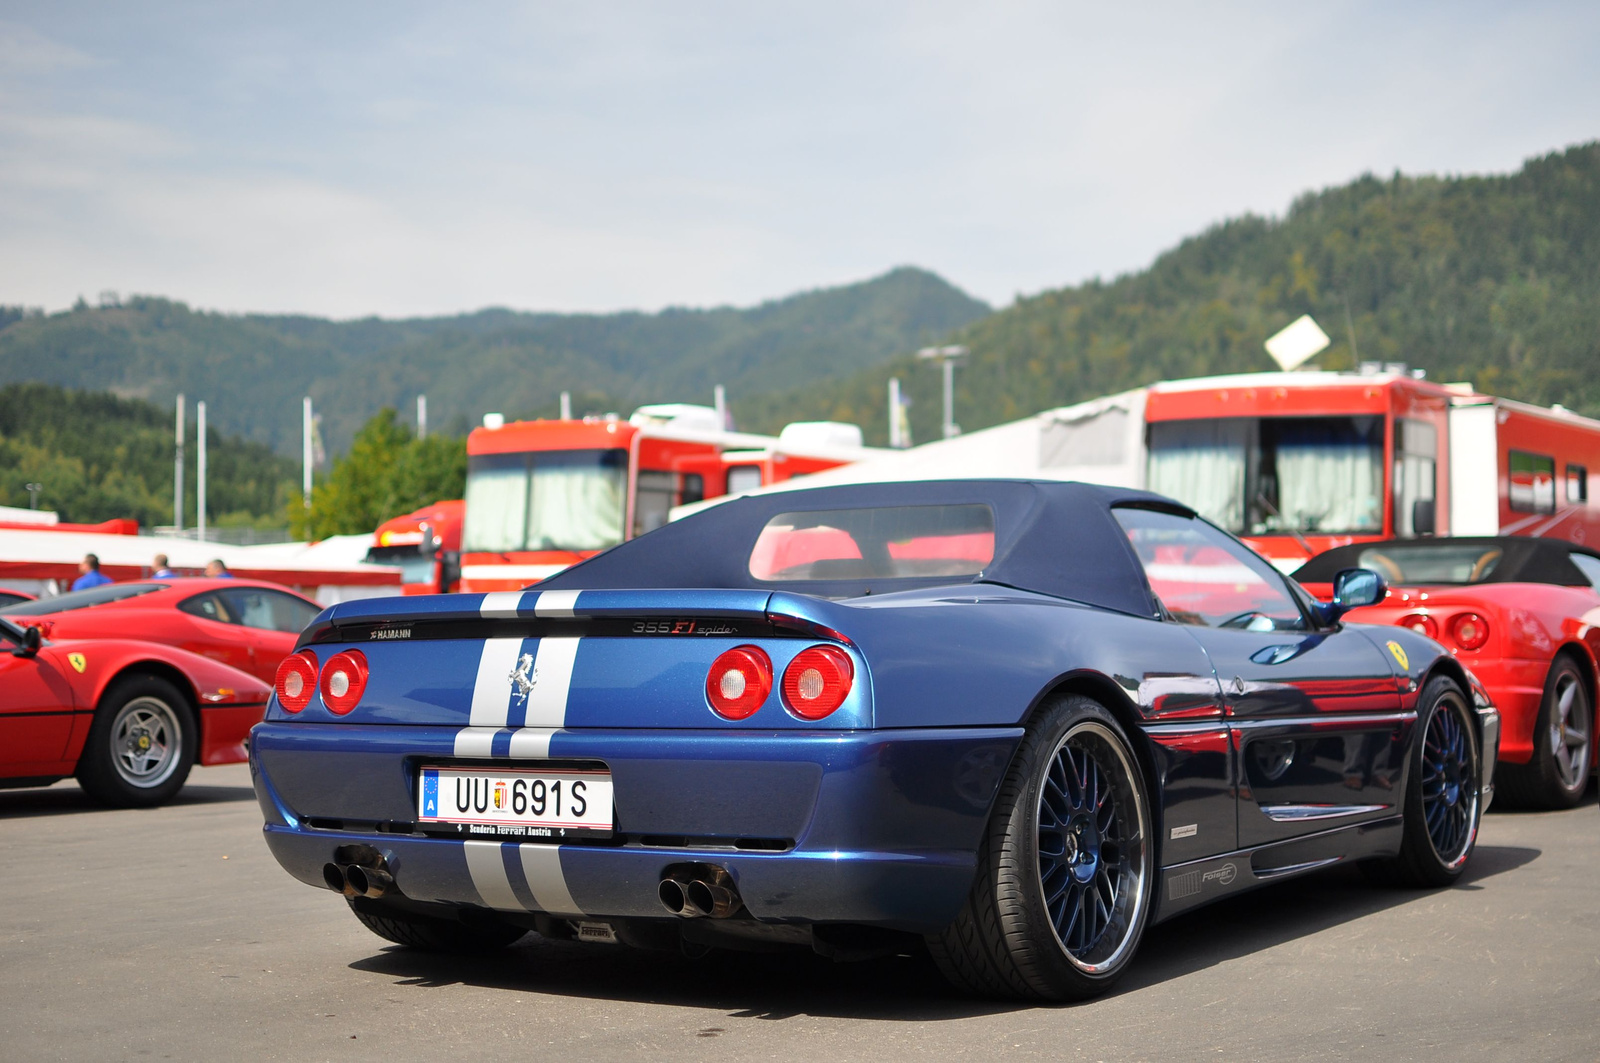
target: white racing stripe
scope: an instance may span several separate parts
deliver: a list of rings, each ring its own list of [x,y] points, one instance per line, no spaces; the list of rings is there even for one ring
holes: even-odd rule
[[[522,638],[496,638],[485,640],[481,654],[472,697],[469,722],[473,727],[504,727],[507,721],[512,688],[510,675],[516,667],[523,642]]]
[[[523,869],[538,910],[549,914],[564,915],[583,914],[573,901],[562,871],[559,846],[538,844],[520,844],[519,853]]]
[[[524,592],[520,591],[486,593],[480,607],[480,616],[484,618],[515,618]]]
[[[473,884],[484,904],[491,908],[506,910],[526,910],[524,906],[513,891],[503,863],[500,842],[467,840],[463,843],[466,861]]]
[[[548,759],[553,734],[563,726],[579,637],[540,638],[533,668],[537,681],[528,696],[526,727],[510,730],[508,759]],[[512,688],[510,676],[517,664],[523,639],[486,639],[480,658],[471,705],[470,726],[457,732],[453,752],[460,757],[491,758],[496,737],[506,732]],[[559,915],[583,915],[573,900],[562,870],[558,845],[524,844],[518,846],[520,860],[538,911]],[[507,879],[499,842],[469,841],[463,843],[472,883],[487,907],[506,910],[524,909]],[[578,592],[549,592],[539,597],[538,616],[571,616]],[[517,594],[486,595],[482,615],[515,615]]]
[[[575,658],[581,638],[545,638],[539,641],[535,663],[536,683],[528,698],[525,721],[527,727],[558,728],[563,727]]]
[[[541,617],[572,617],[580,590],[575,590],[540,591],[535,604],[535,615]]]
[[[458,757],[488,758],[493,756],[493,740],[496,735],[503,732],[504,728],[488,727],[469,727],[461,730],[455,735],[453,754]]]
[[[548,759],[551,741],[556,730],[540,728],[526,728],[513,731],[511,735],[508,757],[514,759]]]

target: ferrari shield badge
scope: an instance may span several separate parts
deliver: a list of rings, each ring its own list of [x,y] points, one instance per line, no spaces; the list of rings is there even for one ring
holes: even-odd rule
[[[1388,649],[1403,671],[1409,671],[1409,666],[1408,657],[1405,651],[1401,645],[1391,639],[1387,644]]]
[[[512,686],[512,695],[514,699],[526,699],[534,688],[538,680],[538,676],[534,666],[534,658],[532,654],[524,653],[520,657],[515,668],[508,675]]]
[[[67,654],[69,662],[76,672],[83,673],[86,668],[86,658],[83,653],[75,653]]]

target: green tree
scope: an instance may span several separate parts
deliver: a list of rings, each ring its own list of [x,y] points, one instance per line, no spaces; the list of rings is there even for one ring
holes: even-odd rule
[[[300,500],[289,502],[287,510],[291,528],[296,537],[318,539],[332,535],[368,533],[388,519],[414,510],[435,501],[462,497],[465,488],[466,460],[464,439],[438,435],[418,440],[392,408],[383,408],[355,434],[349,453],[337,461],[326,478],[314,487],[309,511]]]

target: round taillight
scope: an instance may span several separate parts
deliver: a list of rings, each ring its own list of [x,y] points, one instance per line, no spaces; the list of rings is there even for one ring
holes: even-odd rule
[[[1439,626],[1432,616],[1418,613],[1405,616],[1396,622],[1398,626],[1404,627],[1432,639],[1437,640],[1439,636]]]
[[[308,650],[285,657],[278,667],[275,678],[274,687],[280,705],[286,712],[297,713],[304,709],[309,702],[317,684],[318,667],[316,657]]]
[[[1468,612],[1457,615],[1451,622],[1451,635],[1455,642],[1464,650],[1477,650],[1485,644],[1489,637],[1489,626],[1483,617],[1475,613]]]
[[[359,702],[367,684],[368,669],[365,657],[359,650],[347,650],[333,656],[323,666],[321,673],[321,690],[323,701],[331,712],[340,715],[348,714]]]
[[[706,680],[706,694],[713,711],[727,719],[742,720],[752,715],[764,704],[771,692],[773,681],[772,665],[769,656],[757,646],[747,645],[724,651],[713,663]]]
[[[797,654],[785,670],[783,681],[783,694],[785,705],[792,714],[806,720],[819,720],[836,710],[849,694],[853,681],[853,665],[848,654],[835,646],[811,646]]]

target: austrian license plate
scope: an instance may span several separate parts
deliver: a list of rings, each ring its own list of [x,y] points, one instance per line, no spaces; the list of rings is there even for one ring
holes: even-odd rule
[[[418,827],[425,832],[500,838],[560,838],[576,835],[609,835],[613,829],[613,796],[611,775],[604,769],[512,769],[490,770],[444,767],[422,767],[418,778]]]

